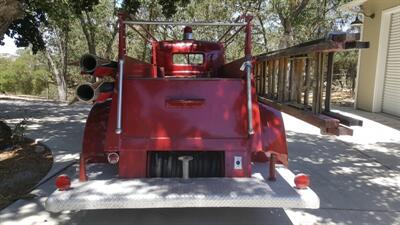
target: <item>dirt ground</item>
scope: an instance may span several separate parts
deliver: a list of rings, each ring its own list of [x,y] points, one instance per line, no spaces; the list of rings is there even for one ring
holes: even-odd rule
[[[349,89],[350,90],[332,91],[331,100],[332,104],[342,106],[353,106],[354,104],[354,98],[351,90]]]
[[[52,165],[53,159],[51,151],[44,145],[27,138],[24,138],[19,144],[7,143],[1,143],[0,154],[0,210],[8,205],[18,199],[35,197],[28,194],[31,189],[35,187],[42,178],[46,176]]]

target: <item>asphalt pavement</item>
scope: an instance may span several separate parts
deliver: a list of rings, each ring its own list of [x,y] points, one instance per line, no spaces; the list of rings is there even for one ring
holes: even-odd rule
[[[398,165],[400,154],[400,131],[368,119],[368,116],[361,116],[370,125],[355,129],[358,133],[353,137],[336,137],[320,135],[318,129],[288,115],[284,115],[289,148],[290,169],[295,173],[302,172],[311,174],[311,187],[321,198],[321,208],[317,210],[221,208],[217,209],[198,208],[192,209],[157,209],[95,210],[74,212],[50,213],[44,210],[43,204],[49,194],[55,190],[53,177],[46,181],[32,192],[38,197],[27,200],[19,200],[0,212],[0,225],[21,224],[25,225],[38,224],[135,224],[169,224],[173,225],[216,224],[236,225],[243,224],[277,224],[281,225],[314,224],[347,224],[351,225],[368,224],[400,224],[400,169]],[[61,171],[72,176],[76,173],[76,160],[80,150],[84,123],[89,107],[82,104],[68,106],[51,102],[14,100],[0,100],[0,117],[10,123],[16,123],[24,116],[31,118],[27,136],[38,139],[50,147],[55,155],[55,163],[48,177]],[[386,115],[372,114],[383,121]]]

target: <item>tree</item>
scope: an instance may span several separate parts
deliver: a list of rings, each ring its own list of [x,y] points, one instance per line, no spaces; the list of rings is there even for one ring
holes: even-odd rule
[[[65,101],[68,91],[84,80],[89,81],[91,77],[81,76],[77,67],[70,64],[77,64],[81,55],[88,52],[104,58],[115,59],[117,54],[117,40],[118,30],[117,15],[120,10],[126,10],[136,20],[210,21],[234,21],[239,15],[250,14],[254,16],[253,23],[253,54],[259,54],[282,47],[288,46],[323,36],[328,32],[338,27],[338,18],[342,15],[337,13],[337,7],[343,0],[225,0],[219,1],[205,0],[42,0],[20,0],[20,5],[14,6],[22,8],[22,15],[12,22],[6,30],[6,34],[14,38],[18,47],[30,46],[33,52],[38,54],[41,65],[48,65],[47,69],[51,75],[52,91],[55,86],[60,99]],[[127,29],[127,50],[129,55],[146,61],[150,59],[150,44],[131,29]],[[152,35],[159,39],[181,39],[182,31],[182,26],[153,26],[146,26]],[[193,27],[194,38],[200,40],[217,41],[228,27],[199,27]],[[226,52],[227,61],[233,60],[243,56],[244,48],[244,32],[240,32],[236,38],[227,43]],[[0,15],[0,26],[3,18],[7,15]],[[16,2],[9,0],[0,0],[7,3]],[[12,75],[9,79],[19,79]]]
[[[337,22],[336,20],[342,16],[337,7],[346,0],[290,0],[286,1],[276,0],[271,0],[271,4],[273,8],[272,12],[278,16],[282,32],[280,33],[281,39],[279,46],[280,48],[284,48],[312,39],[320,38],[321,37],[334,29]]]
[[[146,1],[132,0],[127,0],[120,2],[115,0],[113,1],[100,1],[93,9],[82,9],[78,7],[74,10],[76,15],[80,22],[81,28],[87,43],[88,53],[98,55],[108,59],[112,58],[112,49],[118,30],[118,25],[117,14],[121,11],[126,12],[134,18],[138,18],[138,11],[142,15],[149,15],[145,19],[150,20],[161,16],[161,13],[156,12],[159,5],[162,10],[163,15],[168,18],[174,15],[177,11],[177,7],[187,4],[190,0],[150,0]],[[146,58],[146,51],[143,51],[142,59]],[[98,46],[101,46],[101,52],[98,52]],[[146,41],[143,45],[147,45]]]
[[[93,9],[77,8],[73,8],[74,16],[78,19],[80,27],[86,41],[88,53],[96,55],[98,54],[103,57],[108,58],[112,58],[112,47],[118,32],[118,25],[117,16],[119,10],[124,10],[134,14],[140,6],[140,2],[136,0],[125,0],[120,4],[116,0],[112,1],[103,1],[105,0],[97,2],[99,3]],[[101,52],[98,52],[97,47],[101,45]]]
[[[18,19],[22,19],[24,17],[24,13],[23,9],[22,4],[20,1],[12,0],[0,0],[0,37],[2,37],[12,22]]]
[[[46,26],[48,23],[48,18],[46,15],[50,14],[55,15],[54,11],[62,12],[65,6],[70,6],[75,9],[92,10],[95,5],[98,4],[98,0],[42,0],[38,1],[34,0],[22,0],[18,1],[14,0],[0,0],[5,5],[1,7],[4,13],[0,17],[0,44],[5,44],[1,42],[3,39],[4,33],[9,36],[15,39],[17,47],[28,47],[31,43],[32,47],[32,51],[35,53],[39,50],[44,50],[45,44],[41,36],[40,27]],[[58,13],[60,18],[63,14]],[[64,14],[64,16],[68,16],[68,14]]]
[[[41,55],[33,55],[28,51],[26,50],[21,52],[19,57],[15,59],[0,58],[0,66],[3,70],[0,70],[0,91],[10,93],[19,94],[40,95],[44,91],[47,86],[46,84],[50,75],[45,64],[42,63],[40,59]]]
[[[306,7],[310,0],[290,0],[286,1],[276,0],[272,0],[272,4],[275,12],[279,17],[280,22],[283,29],[283,32],[280,44],[280,48],[287,48],[293,44],[293,37],[294,35],[293,30],[293,26],[297,21],[300,14]]]
[[[93,10],[94,5],[98,4],[98,0],[47,0],[41,1],[27,0],[25,1],[21,1],[20,5],[23,10],[24,17],[14,20],[8,27],[6,34],[15,39],[16,45],[19,47],[27,47],[31,44],[33,53],[37,53],[39,50],[44,52],[50,68],[57,83],[58,91],[58,99],[65,101],[67,97],[67,90],[65,78],[67,71],[67,64],[68,50],[67,46],[68,40],[69,24],[71,20],[72,12],[75,12],[79,10],[84,10],[88,11]],[[60,59],[61,63],[57,63],[54,58],[54,52],[58,50],[60,53]],[[45,45],[45,39],[47,43],[52,38],[57,41],[55,46],[50,44]],[[4,38],[2,34],[1,39]]]

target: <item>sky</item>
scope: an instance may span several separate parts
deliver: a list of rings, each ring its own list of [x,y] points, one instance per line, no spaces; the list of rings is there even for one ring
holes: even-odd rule
[[[18,55],[17,54],[16,52],[18,48],[15,46],[14,41],[14,40],[9,37],[5,35],[4,41],[5,45],[3,46],[0,45],[0,53],[6,53],[14,55]]]

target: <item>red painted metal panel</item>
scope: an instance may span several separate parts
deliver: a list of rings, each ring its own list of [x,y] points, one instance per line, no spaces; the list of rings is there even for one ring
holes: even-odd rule
[[[256,133],[249,137],[247,133],[245,92],[244,80],[240,79],[178,79],[166,78],[164,79],[126,79],[124,87],[123,122],[123,132],[121,136],[114,134],[116,113],[116,103],[112,107],[108,131],[106,151],[114,151],[118,150],[127,158],[135,157],[136,153],[144,154],[149,151],[225,151],[226,157],[225,171],[227,176],[250,176],[251,151],[261,150],[260,116],[257,103],[253,101],[253,123]],[[146,161],[135,160],[136,164],[120,165],[120,173],[127,177],[140,175],[130,170],[141,171],[142,176],[147,176],[143,171]],[[197,100],[196,107],[171,107],[165,104],[169,99],[181,99]],[[243,157],[243,169],[239,170],[233,169],[233,161],[235,156]],[[127,162],[123,160],[120,164]]]
[[[124,59],[125,60],[124,67],[124,72],[125,70],[124,76],[129,78],[130,77],[154,77],[157,75],[153,74],[153,65],[136,59],[131,57],[125,56]]]
[[[116,69],[112,67],[101,66],[101,67],[96,68],[96,69],[93,73],[92,75],[98,77],[105,77],[109,76],[111,77],[115,77]]]
[[[124,88],[124,102],[123,113],[124,135],[137,138],[142,137],[147,137],[151,138],[158,137],[183,138],[191,137],[212,138],[240,138],[247,137],[246,122],[246,111],[244,107],[246,99],[244,91],[244,82],[238,79],[212,80],[184,79],[131,79],[125,81]],[[195,107],[191,108],[183,107],[170,107],[166,106],[165,102],[171,99],[203,99],[204,103],[201,107]]]
[[[134,152],[130,151],[120,151],[120,160],[118,165],[119,169],[119,177],[122,178],[135,178],[146,177],[147,167],[147,152],[145,151],[138,151]]]

